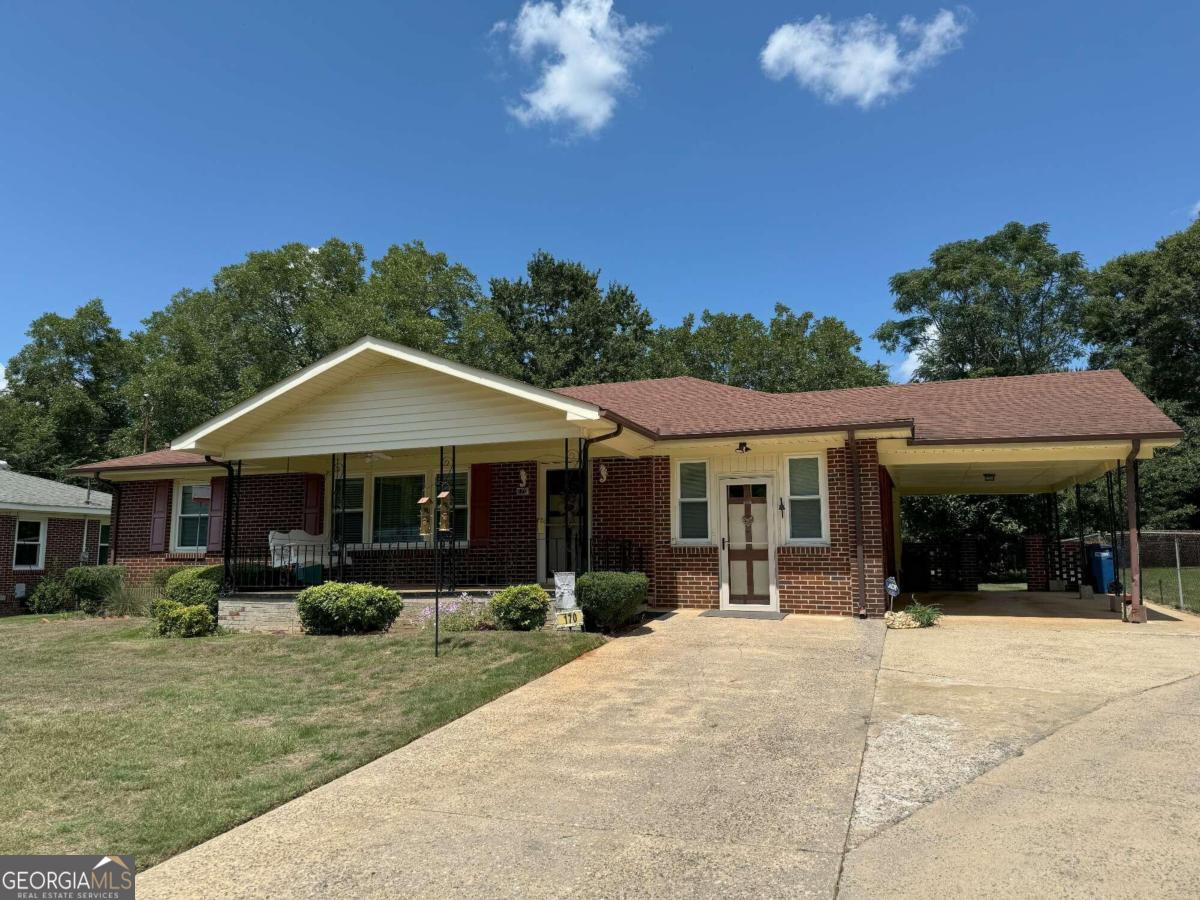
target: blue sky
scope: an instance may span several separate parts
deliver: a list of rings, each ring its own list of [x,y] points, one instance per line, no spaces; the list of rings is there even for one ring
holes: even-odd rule
[[[578,0],[565,17],[559,4],[473,3],[23,3],[0,0],[0,360],[15,352],[32,317],[102,297],[119,326],[131,328],[180,288],[202,286],[219,266],[288,241],[358,240],[375,256],[391,243],[417,238],[465,263],[481,278],[519,275],[535,248],[580,260],[631,286],[659,320],[670,322],[705,307],[768,315],[775,301],[843,318],[865,338],[889,313],[888,276],[921,264],[940,242],[989,233],[1011,219],[1051,222],[1054,240],[1098,263],[1187,226],[1200,199],[1196,62],[1200,57],[1200,7],[1193,2],[1147,4],[983,2],[944,8],[937,3],[763,2],[730,5],[689,0]],[[867,339],[866,355],[895,363]]]

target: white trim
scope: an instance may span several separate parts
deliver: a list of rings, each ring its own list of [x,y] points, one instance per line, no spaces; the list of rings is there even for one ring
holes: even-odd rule
[[[97,518],[111,518],[111,508],[99,507],[85,507],[59,506],[35,504],[23,504],[11,502],[0,503],[0,513],[6,512],[44,514],[51,514],[57,517],[67,516],[72,517]]]
[[[740,476],[722,476],[717,479],[717,493],[720,510],[719,523],[719,536],[722,546],[718,545],[719,571],[719,606],[720,610],[779,611],[776,553],[778,538],[775,510],[777,501],[775,486],[776,477],[770,474]],[[766,502],[769,588],[769,602],[765,604],[730,604],[730,579],[727,553],[728,545],[728,515],[725,491],[729,485],[765,483],[767,488]]]
[[[172,499],[170,531],[170,553],[175,554],[187,554],[206,553],[208,548],[207,526],[205,530],[203,545],[195,546],[180,546],[178,542],[179,520],[181,515],[182,491],[185,486],[196,487],[210,485],[210,481],[197,482],[188,480],[178,480],[174,482]]]
[[[827,462],[827,452],[823,450],[818,452],[808,453],[790,453],[783,456],[781,462],[781,488],[780,495],[785,501],[785,529],[781,537],[781,545],[790,546],[830,546],[829,500]],[[791,504],[789,460],[815,457],[818,461],[819,498],[821,506],[822,538],[804,538],[792,539],[791,534]]]
[[[325,357],[175,439],[171,444],[171,450],[195,450],[198,441],[242,416],[259,408],[312,379],[365,352],[373,352],[505,393],[565,413],[569,421],[597,420],[601,418],[599,407],[552,392],[393,343],[368,336]]]
[[[713,504],[714,484],[712,459],[702,458],[681,458],[672,460],[671,485],[671,524],[672,544],[680,546],[711,546],[715,543],[714,538],[715,531],[714,526]],[[680,495],[681,487],[680,466],[683,464],[703,464],[705,468],[705,486],[706,494],[704,501],[707,505],[707,535],[703,538],[683,538],[680,533],[681,524],[680,509],[680,502],[700,502],[698,498],[683,499]]]
[[[48,518],[39,516],[27,516],[16,519],[13,534],[13,541],[12,568],[14,572],[31,572],[44,570],[48,530]],[[38,522],[40,526],[37,561],[35,565],[17,565],[16,560],[17,547],[22,544],[27,545],[31,542],[18,542],[20,522]]]
[[[347,543],[347,548],[362,547],[375,543],[374,524],[374,504],[375,482],[377,478],[412,476],[421,476],[424,480],[423,491],[429,491],[435,485],[439,470],[435,468],[386,469],[378,471],[364,471],[347,474],[346,481],[359,480],[363,482],[363,535],[361,543]],[[334,478],[331,472],[326,472],[324,496],[327,500],[324,512],[325,536],[332,535],[334,510]],[[455,541],[455,546],[461,550],[469,547],[471,505],[471,486],[470,465],[458,470],[456,474],[466,478],[466,539]],[[382,543],[409,543],[433,547],[432,539],[421,539],[416,541]],[[447,470],[445,474],[448,479],[451,473]]]

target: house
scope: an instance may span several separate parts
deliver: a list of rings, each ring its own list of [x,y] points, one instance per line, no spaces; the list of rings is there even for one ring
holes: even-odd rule
[[[23,612],[22,600],[30,594],[43,577],[80,565],[104,563],[108,556],[111,496],[98,491],[14,472],[0,460],[0,546],[6,548],[0,558],[0,615]]]
[[[789,394],[767,394],[684,377],[544,390],[368,336],[178,437],[168,449],[77,467],[115,491],[112,558],[142,580],[164,565],[225,561],[228,590],[296,586],[333,578],[415,587],[468,587],[549,580],[557,570],[638,569],[649,575],[651,605],[881,616],[885,603],[883,581],[900,568],[899,497],[911,493],[1050,493],[1127,466],[1179,441],[1181,430],[1117,371],[1094,371]]]

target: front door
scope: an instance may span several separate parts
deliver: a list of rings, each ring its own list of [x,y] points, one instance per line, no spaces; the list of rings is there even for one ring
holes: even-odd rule
[[[774,558],[772,537],[771,484],[769,479],[722,480],[721,607],[728,609],[768,610],[776,608],[776,592],[774,588]]]
[[[544,546],[542,580],[547,583],[553,582],[554,573],[561,571],[579,571],[580,533],[581,528],[580,489],[583,474],[578,470],[549,469],[544,472],[545,482],[543,518],[544,526]]]

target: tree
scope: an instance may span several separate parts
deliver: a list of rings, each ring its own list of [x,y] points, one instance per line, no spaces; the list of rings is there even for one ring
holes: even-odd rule
[[[0,400],[0,449],[13,467],[23,472],[53,478],[72,465],[102,457],[122,448],[119,431],[128,422],[129,410],[121,392],[129,379],[135,360],[121,332],[113,326],[101,300],[94,299],[79,307],[70,318],[49,312],[35,319],[27,332],[29,340],[6,366],[8,385]]]
[[[502,342],[495,354],[511,359],[518,378],[543,388],[639,378],[645,371],[652,318],[628,286],[612,282],[601,292],[598,271],[588,270],[582,263],[558,260],[544,251],[536,252],[527,266],[528,279],[492,278],[489,296],[483,306],[495,316],[491,323],[494,338]]]
[[[896,274],[889,280],[896,310],[904,317],[884,322],[874,335],[886,350],[918,354],[917,380],[943,380],[970,377],[1036,374],[1064,370],[1082,356],[1080,322],[1089,277],[1081,253],[1060,251],[1048,240],[1049,226],[1043,223],[1026,226],[1014,221],[988,237],[943,244],[931,254],[929,266]]]
[[[811,312],[795,313],[783,304],[777,304],[772,319],[766,324],[753,315],[704,312],[697,327],[695,317],[689,314],[679,326],[657,328],[653,336],[650,370],[659,377],[687,375],[731,385],[770,392],[792,392],[884,384],[887,380],[886,370],[881,364],[868,364],[860,357],[861,340],[836,317],[815,318]]]
[[[1088,362],[1094,368],[1119,368],[1184,428],[1186,436],[1181,446],[1159,453],[1142,467],[1144,523],[1155,528],[1200,528],[1200,221],[1159,241],[1154,249],[1119,256],[1102,266],[1094,275],[1083,319],[1086,338],[1093,348]]]

